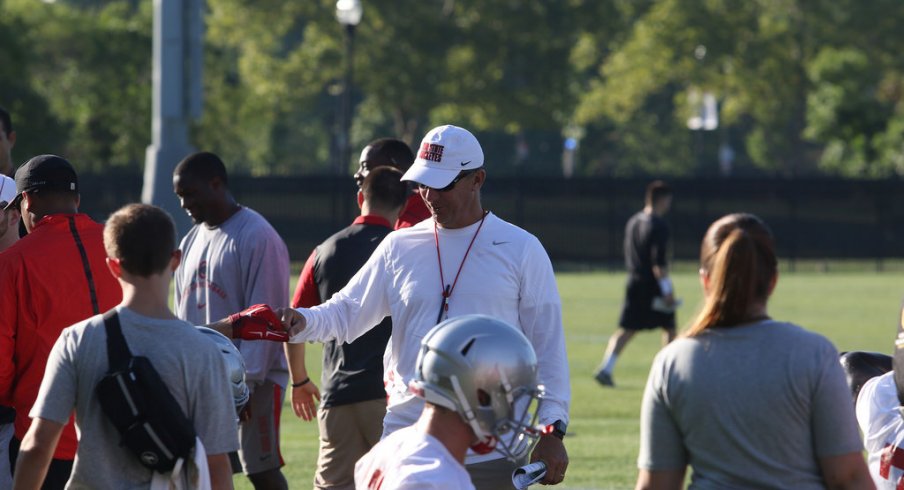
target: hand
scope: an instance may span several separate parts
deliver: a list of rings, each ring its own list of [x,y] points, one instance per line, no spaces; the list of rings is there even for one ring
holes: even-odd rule
[[[546,485],[555,485],[560,483],[564,480],[565,474],[568,464],[568,456],[562,440],[551,434],[543,434],[531,455],[530,462],[541,460],[547,464],[547,472],[545,477],[540,483]]]
[[[256,304],[238,313],[229,316],[228,321],[232,328],[232,338],[247,340],[266,340],[280,342],[288,342],[289,335],[283,330],[280,320],[269,306],[264,304]]]
[[[319,402],[320,400],[320,392],[316,385],[311,381],[301,386],[292,388],[292,407],[297,417],[301,418],[306,421],[310,421],[316,417],[316,408],[314,398]]]
[[[306,319],[301,313],[294,309],[290,308],[282,308],[276,311],[282,321],[282,327],[288,334],[289,338],[293,337],[304,330],[306,326]]]
[[[252,416],[251,404],[250,401],[244,405],[239,412],[238,416],[239,418],[239,422],[242,423],[246,422],[250,420]]]
[[[675,296],[674,298],[674,293],[670,293],[668,294],[663,296],[665,302],[667,306],[671,307],[675,307],[676,303]]]

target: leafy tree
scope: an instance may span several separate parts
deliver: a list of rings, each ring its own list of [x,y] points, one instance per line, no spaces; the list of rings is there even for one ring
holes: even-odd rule
[[[27,84],[45,103],[23,108],[24,114],[31,114],[45,104],[52,120],[47,129],[51,129],[58,124],[65,128],[67,136],[64,143],[52,137],[45,141],[42,152],[54,151],[65,155],[82,168],[98,170],[110,165],[140,165],[150,138],[150,93],[151,7],[149,1],[136,5],[127,1],[110,1],[94,7],[73,6],[65,3],[47,4],[26,0],[7,0],[4,17],[21,26],[21,44],[28,47]],[[25,139],[36,136],[22,132]]]

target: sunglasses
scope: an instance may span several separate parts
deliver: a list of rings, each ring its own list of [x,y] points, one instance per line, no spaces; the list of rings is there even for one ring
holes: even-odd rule
[[[481,169],[472,169],[470,170],[465,170],[460,172],[458,176],[454,179],[446,186],[438,189],[427,186],[423,184],[418,183],[417,188],[422,191],[432,190],[440,192],[448,192],[454,189],[457,183],[468,176],[475,173]]]

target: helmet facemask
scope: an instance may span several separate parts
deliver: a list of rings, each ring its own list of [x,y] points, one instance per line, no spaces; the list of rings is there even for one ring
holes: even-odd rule
[[[431,332],[424,340],[412,386],[414,392],[429,402],[456,411],[472,430],[477,440],[470,448],[478,454],[485,454],[495,449],[511,461],[517,461],[526,456],[536,443],[544,429],[537,424],[539,408],[542,402],[543,388],[536,383],[536,357],[530,344],[520,331],[497,320],[473,315],[470,322],[479,321],[473,328],[453,328],[453,332]],[[460,317],[443,323],[456,323],[464,318]]]

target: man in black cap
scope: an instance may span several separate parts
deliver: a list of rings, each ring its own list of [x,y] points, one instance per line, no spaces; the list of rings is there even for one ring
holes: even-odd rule
[[[50,350],[64,328],[118,305],[122,298],[121,289],[105,265],[106,255],[103,244],[103,226],[79,211],[78,177],[72,165],[61,156],[41,155],[31,159],[18,169],[15,174],[16,194],[4,209],[18,208],[28,234],[0,255],[0,350],[0,404],[16,408],[15,435],[11,448],[11,458],[15,459],[19,444],[30,426],[29,413],[35,401]],[[70,419],[59,441],[43,488],[63,488],[70,475],[77,444],[74,426]]]

